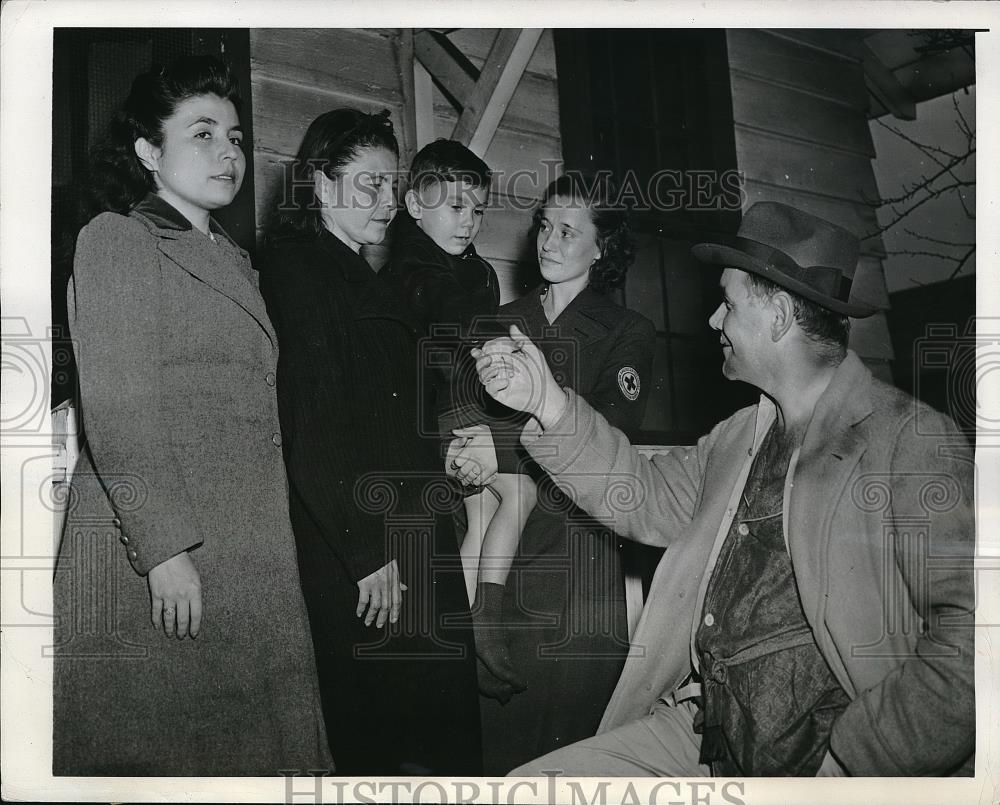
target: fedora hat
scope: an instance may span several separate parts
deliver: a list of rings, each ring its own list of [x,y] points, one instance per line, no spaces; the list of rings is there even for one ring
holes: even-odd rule
[[[703,262],[736,268],[763,276],[783,288],[838,314],[858,318],[873,315],[878,309],[858,299],[851,300],[851,288],[859,257],[860,245],[858,238],[846,229],[782,203],[765,201],[754,204],[744,214],[736,236],[721,243],[698,243],[691,249],[694,256]]]

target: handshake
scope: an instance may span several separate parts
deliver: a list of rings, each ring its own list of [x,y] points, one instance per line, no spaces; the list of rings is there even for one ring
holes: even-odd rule
[[[511,324],[509,336],[492,339],[481,348],[475,348],[470,352],[476,360],[476,369],[480,380],[491,397],[511,409],[531,414],[544,429],[557,421],[565,409],[567,401],[565,393],[555,379],[543,355],[534,343],[515,326]]]
[[[475,366],[479,379],[491,397],[511,409],[530,414],[543,429],[558,421],[565,409],[567,398],[538,347],[514,325],[510,325],[509,335],[492,339],[479,348],[473,348],[470,353],[476,360]],[[450,443],[446,459],[446,472],[465,486],[485,486],[495,480],[497,472],[496,452],[489,426],[478,424],[452,430],[456,438]]]

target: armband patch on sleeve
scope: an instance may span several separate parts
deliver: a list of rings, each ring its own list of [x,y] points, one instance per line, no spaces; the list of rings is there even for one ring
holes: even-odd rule
[[[638,398],[640,390],[640,380],[637,372],[634,367],[628,366],[623,366],[618,373],[618,382],[619,388],[625,398],[631,401],[635,401]]]

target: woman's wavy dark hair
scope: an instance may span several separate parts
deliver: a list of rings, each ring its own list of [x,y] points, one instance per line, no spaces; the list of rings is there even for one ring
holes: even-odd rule
[[[342,175],[345,169],[364,149],[384,147],[398,157],[399,148],[387,109],[372,115],[353,108],[339,108],[320,115],[309,125],[293,162],[285,164],[283,192],[280,196],[269,227],[268,239],[292,235],[318,236],[323,230],[320,205],[316,204],[314,178],[317,169],[332,179]]]
[[[164,122],[174,114],[180,102],[193,97],[211,94],[232,102],[238,114],[241,106],[238,82],[226,64],[210,55],[193,55],[179,58],[167,66],[139,75],[134,81],[126,99],[109,124],[105,137],[92,151],[87,205],[89,217],[104,211],[126,213],[148,193],[156,189],[152,173],[141,164],[134,150],[135,141],[143,137],[156,146],[162,146]]]
[[[560,196],[581,202],[589,211],[597,232],[597,242],[601,255],[592,266],[590,272],[590,286],[599,292],[604,293],[622,284],[635,256],[635,246],[626,206],[620,202],[617,186],[607,173],[592,174],[570,171],[550,183],[534,213],[533,222],[536,235],[540,226],[543,210],[553,198]]]

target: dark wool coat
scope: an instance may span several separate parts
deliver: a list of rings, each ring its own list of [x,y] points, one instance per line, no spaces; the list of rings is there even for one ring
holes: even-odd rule
[[[262,263],[262,288],[281,343],[278,384],[294,529],[317,655],[325,715],[339,772],[358,775],[428,773],[454,775],[479,773],[481,762],[475,669],[467,600],[450,514],[460,502],[444,474],[444,461],[433,429],[421,436],[426,410],[418,371],[417,327],[396,295],[361,257],[325,230],[318,238],[285,238],[267,250]],[[356,616],[358,582],[393,559],[397,558],[406,590],[400,623],[382,630],[365,626]]]
[[[620,551],[621,539],[577,508],[539,470],[520,445],[521,422],[515,414],[505,425],[492,424],[501,472],[525,471],[539,479],[538,503],[528,519],[507,584],[503,611],[513,663],[528,681],[528,691],[515,696],[506,707],[482,698],[486,774],[503,774],[526,761],[577,740],[593,735],[620,673],[629,646]],[[561,385],[573,388],[620,428],[633,432],[640,428],[651,381],[655,331],[652,322],[635,312],[625,309],[589,287],[583,290],[550,326],[540,305],[540,288],[500,308],[499,318],[505,326],[515,322],[538,345]],[[617,493],[625,506],[631,493],[623,483]]]
[[[81,417],[87,443],[72,480],[72,497],[55,573],[54,774],[61,775],[277,775],[281,769],[330,768],[306,610],[301,592],[288,509],[275,384],[277,343],[247,257],[213,222],[214,243],[159,197],[149,196],[128,216],[102,213],[81,231],[68,296],[69,319],[79,372]],[[200,573],[204,606],[203,628],[197,639],[173,640],[151,626],[147,574],[152,567],[186,549]]]

